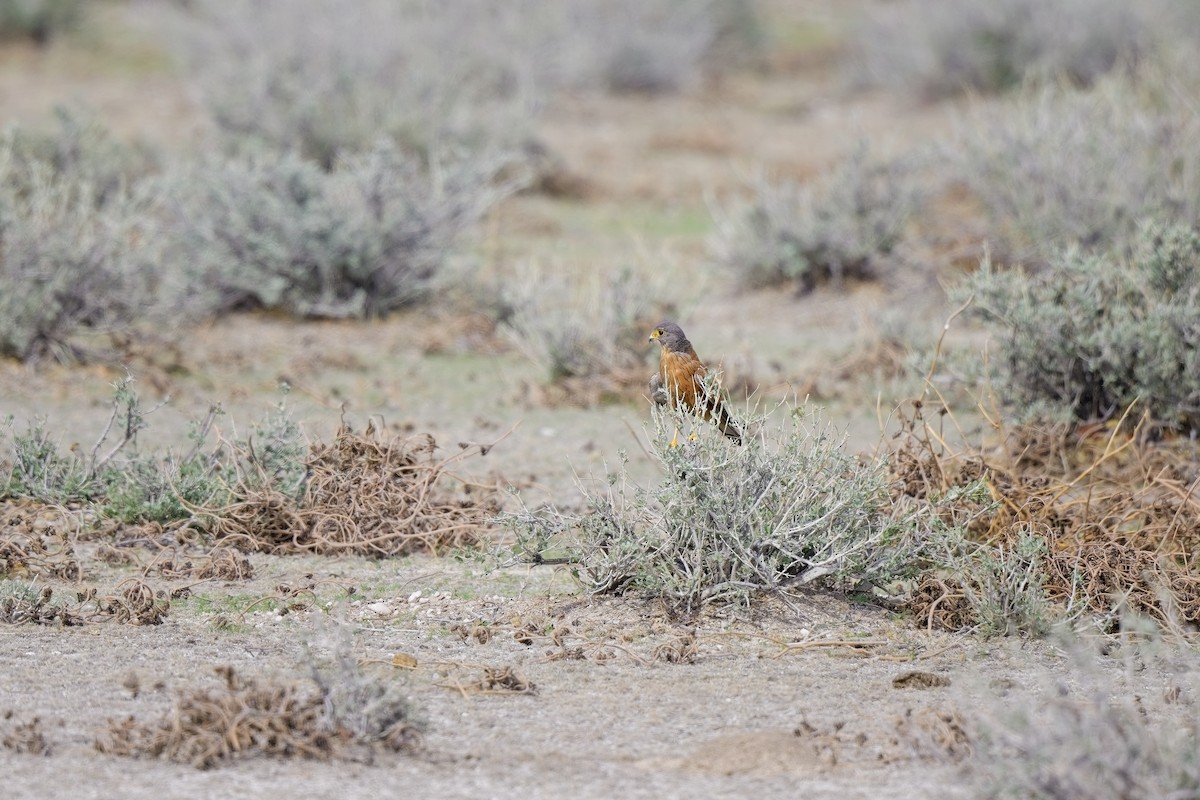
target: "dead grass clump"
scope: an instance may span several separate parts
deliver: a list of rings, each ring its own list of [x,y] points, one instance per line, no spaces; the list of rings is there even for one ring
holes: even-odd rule
[[[486,447],[470,447],[447,459],[435,459],[436,442],[429,435],[385,438],[371,427],[361,436],[343,425],[332,444],[315,442],[305,463],[307,474],[299,500],[269,487],[235,492],[243,499],[224,507],[204,510],[219,544],[241,550],[285,554],[304,553],[361,555],[387,557],[419,551],[438,552],[477,544],[491,517],[500,510],[499,494],[495,487],[466,481],[448,471],[451,465],[469,454],[486,452]]]
[[[698,644],[695,630],[684,630],[677,633],[673,638],[658,645],[653,652],[653,660],[671,663],[693,664],[696,660],[698,655]]]
[[[41,721],[39,717],[34,717],[29,721],[15,724],[10,732],[6,733],[0,740],[0,745],[16,753],[46,756],[51,754],[51,748],[41,728]],[[3,715],[5,720],[11,719],[13,712],[9,710]]]
[[[905,430],[891,460],[895,494],[939,504],[965,521],[966,542],[946,558],[949,574],[927,574],[913,598],[914,608],[927,620],[953,629],[979,623],[992,615],[990,627],[1006,629],[1005,619],[1048,624],[1050,615],[1065,615],[1069,620],[1097,614],[1109,626],[1121,607],[1150,616],[1165,625],[1200,623],[1200,473],[1196,443],[1182,438],[1151,440],[1141,425],[1110,424],[1041,429],[1029,426],[1015,429],[998,448],[952,451],[941,437],[924,438],[933,430],[915,409],[916,426]]]
[[[73,544],[61,529],[67,511],[35,503],[9,503],[0,504],[0,576],[26,576],[51,577],[69,581],[79,580],[81,574],[81,565]]]
[[[228,581],[249,580],[254,577],[254,569],[246,556],[239,551],[229,547],[215,547],[208,554],[195,559],[177,558],[167,558],[155,564],[156,571],[167,579],[217,580]]]
[[[473,684],[455,687],[466,693],[506,694],[533,694],[537,692],[537,686],[520,671],[511,666],[483,666],[483,676]]]
[[[12,583],[0,585],[0,623],[19,624],[30,622],[43,625],[56,624],[67,626],[81,625],[84,621],[77,612],[64,606],[50,603],[54,590],[48,586],[44,586],[40,589],[31,584]]]
[[[170,600],[165,590],[157,589],[138,579],[130,579],[118,586],[120,594],[95,598],[97,611],[100,618],[109,619],[121,624],[144,625],[158,625],[164,621],[170,609]]]
[[[897,749],[910,751],[910,757],[925,760],[947,760],[955,762],[962,761],[973,754],[974,748],[965,720],[955,709],[927,708],[918,709],[908,708],[903,715],[894,720],[895,735],[892,744]]]
[[[111,722],[108,729],[94,743],[99,752],[121,756],[161,758],[206,769],[254,756],[324,760],[371,760],[373,747],[379,746],[396,752],[414,749],[419,741],[418,732],[399,705],[393,708],[385,724],[370,732],[356,731],[339,716],[342,710],[333,705],[331,687],[320,685],[316,689],[302,684],[264,681],[241,677],[230,666],[215,669],[224,682],[220,688],[194,689],[181,693],[171,711],[159,721],[139,724],[133,717]]]

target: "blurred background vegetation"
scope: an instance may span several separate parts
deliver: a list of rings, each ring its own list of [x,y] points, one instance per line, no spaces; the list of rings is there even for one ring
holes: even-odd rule
[[[1146,225],[1192,230],[1200,210],[1196,89],[1200,14],[1184,0],[1143,2],[932,0],[852,4],[834,15],[818,3],[759,0],[595,0],[434,3],[374,0],[3,0],[0,29],[14,75],[24,66],[70,78],[96,70],[141,92],[169,94],[183,111],[168,134],[131,136],[98,109],[86,91],[64,93],[51,118],[13,107],[0,147],[0,355],[24,361],[104,358],[95,336],[125,335],[257,309],[303,318],[375,318],[414,306],[476,316],[500,334],[487,346],[513,347],[542,366],[547,383],[587,377],[603,383],[643,361],[629,332],[661,309],[687,309],[697,298],[629,262],[592,273],[588,298],[567,301],[558,278],[531,282],[522,275],[573,272],[560,258],[488,259],[481,251],[482,222],[518,193],[580,204],[589,188],[589,164],[552,146],[541,130],[546,115],[593,96],[709,95],[741,80],[789,74],[812,62],[831,102],[882,93],[916,104],[950,104],[951,124],[882,148],[860,134],[814,173],[798,178],[766,171],[706,193],[705,249],[677,269],[725,296],[764,288],[805,293],[826,284],[845,292],[864,282],[920,282],[927,308],[945,301],[942,286],[970,286],[986,297],[998,331],[1032,324],[1021,268],[1031,281],[1066,260],[1088,257],[1089,273],[1135,273],[1139,233]],[[1147,371],[1107,355],[1043,380],[998,370],[1023,404],[1037,385],[1052,383],[1044,398],[1080,413],[1113,413],[1091,400],[1097,381],[1138,397]],[[1134,324],[1108,306],[1133,300],[1097,290],[1073,294],[1074,313]],[[643,284],[636,303],[611,321],[562,311],[572,303],[620,304],[630,280]],[[1177,300],[1161,335],[1191,341],[1199,324]],[[1160,413],[1167,420],[1189,419],[1199,398],[1190,392]],[[1074,346],[1055,336],[1040,342],[1066,364],[1083,358]],[[886,335],[911,350],[929,345],[899,327]],[[571,340],[598,343],[588,359],[571,352]],[[986,242],[988,270],[975,274]],[[1023,361],[1021,352],[1004,352],[1000,361]]]

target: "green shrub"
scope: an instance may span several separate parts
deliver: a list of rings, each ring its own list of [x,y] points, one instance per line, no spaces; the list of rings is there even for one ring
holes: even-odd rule
[[[31,498],[45,503],[64,504],[87,501],[103,494],[103,483],[76,453],[64,455],[46,433],[45,420],[37,420],[22,433],[9,432],[11,439],[8,473],[0,487],[0,498]]]
[[[234,500],[237,492],[268,489],[294,496],[302,490],[308,451],[300,430],[282,402],[257,425],[247,440],[209,447],[208,438],[220,407],[212,407],[205,418],[191,425],[191,447],[181,455],[168,450],[146,452],[139,447],[138,436],[147,427],[146,416],[157,409],[144,409],[129,377],[115,384],[111,416],[89,452],[76,447],[64,454],[48,436],[44,421],[35,421],[24,433],[9,432],[9,451],[7,475],[0,472],[0,499],[27,498],[50,504],[89,503],[100,515],[130,523],[153,521],[165,523],[192,518],[195,507],[217,507]]]
[[[1014,545],[979,543],[962,539],[951,549],[931,558],[930,564],[939,570],[945,570],[962,590],[973,624],[973,630],[985,636],[1001,636],[1019,634],[1037,637],[1049,633],[1057,613],[1044,592],[1045,572],[1044,557],[1047,545],[1044,539],[1032,533],[1023,533]]]
[[[1043,263],[1071,243],[1099,253],[1111,249],[1128,252],[1139,222],[1147,218],[1191,224],[1200,217],[1200,124],[1192,109],[1178,103],[1160,103],[1127,81],[1113,80],[1084,93],[1048,88],[1015,98],[1013,103],[977,110],[952,149],[941,156],[981,204],[990,221],[990,233],[1016,261]]]
[[[29,39],[40,44],[44,44],[63,33],[77,28],[84,16],[84,0],[0,0],[0,39]]]
[[[841,162],[830,174],[810,184],[760,182],[751,201],[717,212],[717,232],[710,251],[718,263],[735,274],[741,284],[754,287],[793,283],[803,292],[829,280],[839,286],[843,280],[874,278],[892,262],[906,222],[919,205],[914,183],[905,176],[902,165],[870,163],[866,146],[861,146]]]
[[[1176,225],[1147,224],[1141,229],[1132,256],[1089,255],[1074,249],[1064,253],[1039,274],[995,270],[987,261],[963,288],[975,294],[977,311],[1003,331],[999,349],[1002,397],[1017,406],[1042,405],[1069,410],[1078,419],[1111,418],[1136,400],[1161,424],[1195,431],[1200,425],[1200,254],[1200,231]]]
[[[878,7],[852,38],[848,67],[857,83],[902,88],[931,98],[963,91],[1000,92],[1029,81],[1062,78],[1085,87],[1124,63],[1133,63],[1154,45],[1149,13],[1121,0],[910,0]]]
[[[191,165],[165,175],[157,191],[165,218],[165,260],[177,274],[171,304],[209,314],[249,308],[280,309],[299,316],[336,318],[376,316],[425,300],[433,290],[458,240],[492,203],[515,187],[513,182],[498,182],[497,175],[504,163],[447,163],[426,169],[388,144],[344,161],[331,173],[298,156],[271,156]]]
[[[550,548],[566,548],[575,564],[575,576],[592,592],[634,593],[660,598],[683,611],[695,611],[708,603],[746,603],[761,593],[787,593],[805,586],[848,589],[883,584],[915,573],[920,567],[923,525],[915,517],[892,507],[882,462],[862,462],[847,452],[835,431],[807,408],[790,415],[755,421],[759,434],[747,436],[743,446],[734,445],[706,423],[668,411],[655,411],[650,446],[663,471],[657,485],[645,486],[632,482],[623,462],[600,490],[585,490],[586,512],[575,514],[525,511],[505,518],[505,524],[517,533],[518,550],[538,556]],[[670,444],[675,430],[684,432],[677,447]]]

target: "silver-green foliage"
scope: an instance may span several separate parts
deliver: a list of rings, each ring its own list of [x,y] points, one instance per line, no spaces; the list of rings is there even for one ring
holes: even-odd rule
[[[43,44],[63,33],[78,28],[84,16],[84,0],[0,0],[0,39],[28,39]]]
[[[902,88],[930,98],[963,91],[1000,92],[1027,82],[1065,77],[1077,85],[1088,85],[1124,63],[1133,63],[1154,45],[1151,10],[1120,0],[910,0],[878,7],[858,29],[848,50],[852,75],[859,83]]]
[[[534,554],[561,546],[574,553],[576,577],[592,592],[637,593],[662,598],[680,610],[693,611],[708,603],[746,603],[761,593],[786,593],[804,586],[849,589],[864,585],[880,585],[911,574],[918,568],[926,525],[891,506],[883,463],[859,460],[845,450],[843,439],[815,412],[803,407],[790,415],[778,411],[755,423],[760,430],[739,447],[696,418],[656,409],[650,447],[663,472],[656,485],[633,483],[623,462],[602,490],[585,489],[587,511],[576,514],[525,511],[505,519],[518,536],[518,548]],[[671,445],[673,430],[696,433]]]
[[[954,145],[941,156],[955,175],[981,203],[990,223],[989,234],[1019,261],[1043,263],[1071,243],[1098,253],[1113,248],[1127,253],[1143,219],[1152,218],[1165,222],[1193,224],[1200,214],[1200,122],[1189,105],[1152,98],[1130,81],[1113,79],[1083,93],[1048,87],[1021,94],[1001,106],[983,106],[976,110]]]
[[[609,375],[645,364],[647,326],[655,324],[654,316],[663,290],[645,276],[627,268],[615,273],[581,275],[563,264],[553,268],[527,265],[501,287],[499,295],[505,312],[501,327],[527,357],[544,369],[549,380]]]
[[[940,566],[959,583],[974,618],[973,630],[986,636],[1014,634],[1040,636],[1049,632],[1057,613],[1046,596],[1044,589],[1045,573],[1043,563],[1047,545],[1044,539],[1031,533],[1023,533],[1014,544],[987,544],[962,540],[941,555]]]
[[[233,148],[295,151],[328,167],[341,157],[368,149],[382,136],[422,153],[450,145],[477,152],[514,151],[531,138],[534,119],[553,92],[565,88],[605,88],[617,91],[672,91],[695,85],[706,75],[740,63],[762,43],[755,10],[747,0],[459,0],[433,3],[416,0],[191,0],[192,13],[171,27],[218,128]]]
[[[105,332],[127,326],[142,315],[153,294],[154,275],[141,244],[147,233],[148,207],[118,182],[101,187],[98,174],[67,168],[33,156],[14,132],[0,141],[0,355],[24,360],[75,355],[79,351],[73,337],[82,331]]]
[[[165,523],[193,518],[198,508],[218,507],[237,498],[239,493],[267,488],[294,496],[301,490],[306,471],[307,448],[302,433],[282,402],[257,425],[247,440],[210,446],[209,436],[220,407],[213,407],[205,418],[191,424],[191,446],[182,453],[139,447],[139,435],[149,426],[145,418],[157,409],[145,409],[133,387],[133,379],[128,377],[115,384],[111,415],[90,451],[76,446],[64,452],[47,432],[45,420],[37,420],[21,432],[14,431],[10,418],[7,432],[0,431],[0,481],[0,499],[27,498],[50,504],[88,504],[101,516],[132,522],[155,521]]]
[[[999,353],[1004,399],[1018,405],[1044,404],[1068,410],[1080,419],[1109,418],[1137,400],[1162,424],[1195,430],[1200,423],[1200,230],[1177,225],[1145,224],[1139,233],[1132,256],[1090,255],[1072,249],[1051,262],[1048,268],[1036,274],[993,269],[988,263],[968,281],[965,289],[973,293],[978,311],[1002,330]]]
[[[408,0],[201,0],[175,30],[216,124],[234,150],[292,151],[330,168],[339,158],[370,149],[381,136],[426,153],[448,145],[481,150],[510,150],[527,138],[533,103],[528,75],[513,39],[521,34],[517,13],[506,4],[470,0],[460,3],[425,3]]]
[[[902,238],[904,225],[917,208],[919,200],[915,185],[899,163],[872,163],[864,145],[842,160],[832,172],[809,184],[759,182],[749,203],[740,203],[717,212],[717,232],[710,247],[714,258],[743,284],[752,287],[794,283],[800,290],[809,290],[820,282],[875,278],[896,259],[895,251]]]
[[[496,178],[504,163],[452,162],[425,167],[389,143],[343,161],[332,172],[294,154],[192,164],[165,175],[158,193],[164,217],[164,260],[178,271],[175,305],[207,313],[249,308],[280,309],[299,316],[344,318],[381,315],[427,298],[460,237],[495,200],[512,190],[516,184]]]
[[[1196,738],[1199,722],[1189,703],[1164,708],[1152,697],[1146,702],[1131,691],[1093,681],[1081,691],[1062,685],[1037,709],[1007,708],[983,726],[977,739],[976,777],[981,797],[1029,800],[1129,800],[1133,798],[1192,798],[1200,796],[1200,752]]]

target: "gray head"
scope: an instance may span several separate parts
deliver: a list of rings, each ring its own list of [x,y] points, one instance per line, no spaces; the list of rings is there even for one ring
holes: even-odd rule
[[[656,341],[666,350],[672,352],[689,352],[692,348],[691,344],[682,330],[676,323],[669,321],[663,321],[657,325],[649,337],[650,341]]]

